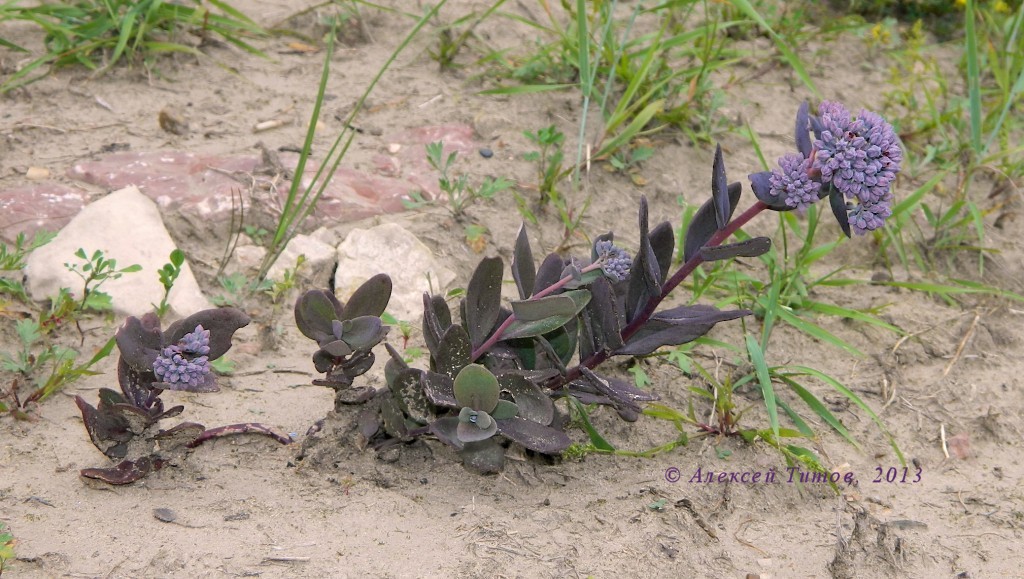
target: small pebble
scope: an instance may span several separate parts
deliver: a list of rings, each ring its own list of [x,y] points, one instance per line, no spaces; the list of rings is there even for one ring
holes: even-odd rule
[[[32,166],[28,168],[25,174],[26,179],[33,180],[41,180],[49,178],[50,174],[49,170],[45,168]]]
[[[485,158],[491,158],[493,155],[493,151],[489,148],[484,147],[479,150],[480,155]]]
[[[175,521],[177,517],[174,511],[168,508],[154,508],[153,513],[154,517],[161,521],[170,523]]]

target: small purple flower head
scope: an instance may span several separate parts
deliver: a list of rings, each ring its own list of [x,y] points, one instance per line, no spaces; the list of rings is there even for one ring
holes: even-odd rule
[[[783,198],[787,206],[795,208],[802,211],[819,199],[821,184],[812,180],[809,174],[811,161],[796,153],[790,153],[779,159],[779,168],[772,171],[769,180],[771,196]]]
[[[608,240],[602,240],[595,243],[595,249],[601,264],[601,268],[605,275],[613,281],[623,281],[629,278],[632,259],[626,251],[613,245],[612,241]]]
[[[180,386],[176,389],[195,388],[206,384],[210,370],[208,361],[210,332],[199,324],[194,331],[183,336],[177,343],[165,347],[155,361],[153,369],[158,381],[174,386]]]
[[[890,187],[900,169],[902,153],[898,137],[890,124],[877,114],[864,110],[855,118],[839,103],[824,101],[819,107],[820,137],[814,144],[815,150],[813,168],[820,170],[822,183],[830,183],[849,200],[857,199],[861,204],[873,204],[881,202],[889,195]]]
[[[892,214],[891,207],[892,195],[876,202],[862,203],[854,205],[849,211],[848,217],[851,228],[857,235],[862,235],[869,231],[877,229],[884,225],[884,220]]]

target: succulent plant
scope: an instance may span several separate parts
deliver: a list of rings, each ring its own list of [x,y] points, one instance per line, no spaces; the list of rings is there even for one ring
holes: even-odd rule
[[[157,428],[159,421],[179,415],[185,408],[181,405],[165,410],[160,395],[165,390],[179,390],[193,392],[217,391],[216,375],[210,371],[209,364],[230,350],[233,333],[250,322],[248,315],[234,308],[204,310],[173,324],[165,331],[161,331],[159,318],[151,312],[141,318],[129,317],[116,332],[115,339],[119,350],[118,375],[121,392],[105,388],[100,389],[98,406],[94,407],[79,396],[75,398],[93,444],[111,459],[120,462],[112,468],[90,468],[80,471],[83,477],[101,480],[111,484],[126,484],[136,481],[181,457],[187,449],[213,437],[246,432],[266,434],[283,443],[291,440],[260,424],[237,424],[208,430],[201,424],[186,422],[167,430]]]
[[[295,306],[295,319],[300,332],[317,343],[319,347],[312,358],[316,371],[326,374],[324,379],[314,380],[314,384],[328,386],[336,390],[336,410],[340,405],[364,402],[373,396],[374,392],[372,388],[351,389],[354,379],[371,368],[376,358],[371,349],[383,340],[390,328],[383,325],[380,318],[389,302],[392,289],[391,278],[383,273],[368,280],[355,291],[346,304],[342,304],[330,290],[309,290],[298,299]]]

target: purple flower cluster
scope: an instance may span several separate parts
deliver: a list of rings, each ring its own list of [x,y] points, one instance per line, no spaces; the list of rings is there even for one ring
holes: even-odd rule
[[[180,384],[195,387],[205,383],[210,372],[208,360],[210,331],[203,329],[202,325],[198,325],[193,332],[187,334],[175,344],[165,347],[154,363],[154,372],[157,378],[162,382],[170,384]]]
[[[864,110],[854,119],[842,104],[825,101],[819,106],[820,132],[819,138],[814,144],[815,150],[813,167],[821,172],[822,183],[830,183],[854,205],[850,210],[850,223],[854,231],[859,234],[881,227],[885,218],[891,215],[892,194],[890,188],[902,163],[902,152],[897,135],[890,124],[877,114]]]
[[[595,249],[598,255],[598,259],[601,264],[601,268],[605,275],[615,281],[622,281],[629,278],[632,259],[626,251],[613,245],[612,241],[608,240],[602,240],[595,243]]]
[[[892,213],[893,196],[890,189],[902,163],[902,149],[893,127],[877,114],[862,109],[856,118],[841,104],[824,100],[819,106],[817,118],[809,119],[805,105],[798,114],[797,139],[802,154],[791,153],[779,159],[778,169],[751,177],[756,189],[767,194],[762,200],[778,210],[785,207],[803,210],[824,196],[834,196],[832,207],[840,212],[845,198],[846,220],[854,233],[861,234],[880,228]],[[800,140],[811,126],[817,138],[811,147],[809,140]]]
[[[810,173],[811,161],[796,153],[790,153],[779,159],[779,169],[773,170],[769,180],[772,195],[783,198],[788,206],[802,211],[819,199],[821,184],[811,179]]]

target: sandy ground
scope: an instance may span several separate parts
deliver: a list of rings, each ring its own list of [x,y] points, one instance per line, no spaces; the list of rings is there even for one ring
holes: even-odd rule
[[[99,387],[116,387],[115,359],[101,363],[103,374],[83,380],[33,410],[31,422],[0,418],[0,515],[18,539],[11,577],[325,577],[492,576],[515,577],[617,576],[772,577],[990,577],[1019,575],[1024,503],[1021,424],[1024,408],[1021,307],[994,299],[966,298],[953,307],[919,293],[865,285],[818,291],[816,299],[852,308],[881,307],[883,319],[909,332],[906,341],[876,328],[824,317],[819,323],[866,353],[857,358],[784,327],[775,331],[768,362],[811,365],[841,379],[879,413],[907,458],[907,474],[871,420],[821,383],[807,385],[835,411],[863,445],[859,451],[816,423],[821,440],[809,442],[828,467],[857,477],[838,494],[822,484],[793,484],[783,459],[773,449],[735,439],[703,439],[650,459],[594,455],[547,465],[520,456],[498,477],[466,473],[451,451],[436,441],[419,441],[383,458],[348,445],[334,417],[312,440],[303,433],[332,408],[331,392],[312,385],[311,343],[298,333],[289,314],[254,305],[256,323],[240,332],[230,356],[239,368],[218,394],[165,396],[186,405],[185,419],[209,425],[257,420],[297,436],[300,443],[287,448],[259,437],[236,437],[201,446],[181,464],[125,488],[84,484],[77,470],[106,463],[88,439],[71,396],[94,400]],[[181,59],[160,65],[160,77],[120,68],[96,80],[73,68],[0,99],[0,185],[21,185],[26,166],[44,166],[59,175],[74,161],[89,158],[108,142],[129,142],[132,151],[178,149],[206,153],[250,153],[260,140],[271,148],[300,145],[323,55],[290,52],[285,39],[259,42],[272,58],[263,60],[225,47],[211,50],[218,63]],[[370,170],[374,153],[387,150],[387,132],[442,122],[471,123],[495,152],[493,159],[462,158],[459,170],[532,182],[534,167],[520,158],[531,147],[521,133],[555,123],[572,135],[581,110],[574,94],[556,93],[510,98],[481,96],[468,70],[441,73],[425,51],[434,44],[436,27],[417,40],[380,84],[363,125],[377,129],[359,137],[349,162]],[[677,195],[698,204],[706,193],[712,150],[691,147],[685,137],[664,134],[656,137],[657,155],[641,167],[645,187],[595,166],[586,183],[594,200],[584,230],[593,234],[613,229],[627,241],[636,236],[635,207],[640,193],[651,199],[652,223],[678,219]],[[467,246],[462,229],[441,207],[333,227],[340,234],[385,218],[411,229],[459,272],[462,286],[481,255],[508,256],[519,222],[510,195],[470,209],[468,221],[489,228],[482,254]],[[749,120],[771,159],[791,148],[791,115],[805,95],[790,75],[776,69],[729,90],[725,116]],[[365,25],[373,40],[353,38],[335,56],[320,150],[338,127],[333,113],[347,111],[409,23],[392,14],[369,13]],[[829,54],[866,55],[859,41],[848,39],[806,49],[822,93],[855,107],[879,105],[884,65],[836,75]],[[673,426],[646,418],[631,426],[599,411],[595,424],[619,448],[643,450],[675,439]],[[1022,256],[1018,222],[988,237],[1000,254],[988,262],[989,282],[1020,292]],[[866,238],[844,244],[820,265],[823,272],[846,264],[845,277],[867,279],[882,271]],[[165,218],[208,289],[222,241],[189,237],[171,214]],[[690,380],[669,364],[641,361],[665,405],[686,408]],[[731,132],[721,138],[733,180],[758,167],[744,139]],[[776,483],[691,482],[699,472],[765,473],[775,469]],[[274,24],[297,8],[281,1],[236,4],[264,24]],[[156,115],[167,104],[185,111],[194,130],[183,138],[159,128]],[[497,48],[523,42],[505,21],[486,23],[479,32]],[[536,254],[559,244],[560,232],[551,214],[532,233]],[[745,425],[766,424],[760,399],[741,393]],[[726,373],[731,370],[726,352],[705,351],[701,361]],[[252,123],[280,116],[292,124],[255,136]],[[40,44],[28,29],[11,26],[2,34],[32,47]],[[92,319],[90,339],[99,344],[116,326]],[[739,343],[740,326],[722,324],[713,337]],[[441,20],[448,23],[471,9],[471,2],[455,2]],[[261,325],[278,334],[274,350],[258,338]],[[749,230],[772,232],[774,217],[761,217]],[[13,345],[13,333],[5,321],[0,349]],[[157,508],[172,509],[173,523],[154,517]],[[903,178],[897,196],[920,184]],[[957,275],[968,277],[977,268],[967,263]],[[367,380],[383,387],[379,368]],[[890,468],[897,469],[897,482],[884,482]],[[22,123],[62,129],[13,128]],[[767,40],[752,45],[767,54]],[[0,50],[6,63],[17,56]]]

